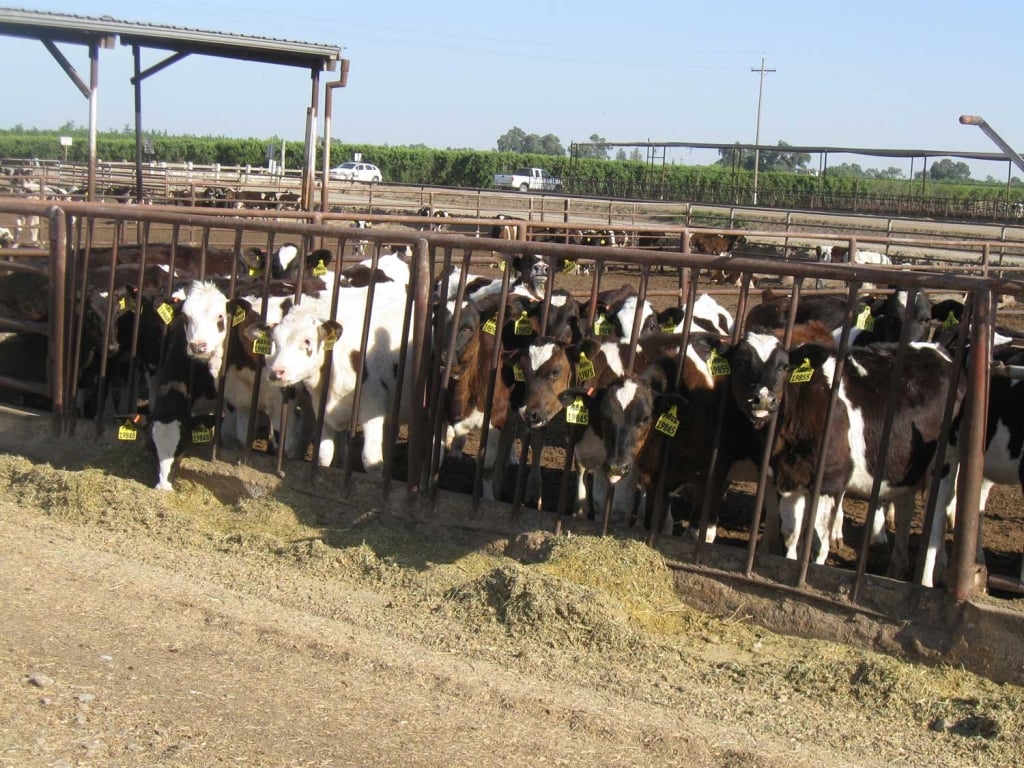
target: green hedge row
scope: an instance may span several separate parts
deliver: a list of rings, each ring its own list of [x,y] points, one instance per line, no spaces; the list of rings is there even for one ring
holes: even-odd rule
[[[339,163],[359,152],[364,160],[380,165],[386,180],[393,182],[483,188],[491,186],[493,174],[525,166],[540,166],[563,178],[568,192],[630,198],[658,198],[716,203],[749,203],[753,188],[753,172],[717,166],[649,166],[642,162],[469,150],[452,150],[334,143],[331,152],[332,165]],[[837,176],[768,172],[758,175],[759,200],[772,206],[814,199],[824,202],[891,198],[925,198],[958,201],[988,200],[1014,202],[1024,195],[1018,186],[1009,190],[1004,184],[979,182],[953,183],[866,179]],[[276,158],[280,156],[280,139],[272,139],[152,135],[154,160],[179,163],[265,166],[268,144],[277,145]],[[71,135],[74,141],[68,152],[68,160],[83,162],[87,159],[88,138],[85,130],[57,131],[0,129],[0,157],[58,159],[62,156],[59,135]],[[100,133],[97,137],[97,156],[103,160],[131,161],[135,154],[134,136],[127,133]],[[299,169],[303,163],[302,142],[287,142],[286,168]],[[318,166],[322,146],[316,145]]]

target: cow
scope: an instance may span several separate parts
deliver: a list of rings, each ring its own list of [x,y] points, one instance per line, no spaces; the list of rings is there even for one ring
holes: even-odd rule
[[[265,249],[254,247],[247,247],[240,252],[239,259],[242,274],[248,277],[263,277],[269,267],[271,279],[295,281],[299,278],[300,264],[304,262],[304,277],[321,277],[328,283],[329,267],[333,259],[333,253],[327,249],[316,249],[305,255],[303,259],[299,259],[301,248],[293,243],[285,243],[277,248],[268,260]]]
[[[334,433],[359,425],[363,430],[362,468],[369,474],[380,476],[383,468],[385,419],[390,415],[391,399],[400,398],[400,421],[407,422],[409,415],[410,376],[405,376],[402,393],[397,392],[399,370],[404,364],[407,371],[412,345],[408,343],[406,360],[401,357],[403,323],[406,315],[407,286],[390,283],[375,284],[366,348],[362,347],[364,314],[370,288],[349,288],[333,319],[325,320],[303,305],[291,308],[277,324],[263,328],[272,340],[271,351],[266,360],[270,383],[277,387],[305,386],[316,410],[324,406],[324,427]],[[321,441],[319,463],[328,467],[333,459],[333,443],[329,438]],[[355,387],[359,376],[362,381],[359,411],[353,415]],[[329,353],[332,361],[329,380],[323,380],[323,366]]]
[[[692,324],[693,328],[701,332],[716,333],[723,337],[729,337],[733,334],[734,319],[731,313],[709,294],[702,294],[694,301]],[[657,313],[657,320],[659,328],[664,332],[681,333],[685,322],[685,306],[665,308]]]
[[[211,438],[212,418],[216,403],[216,382],[206,365],[189,355],[185,320],[180,316],[172,320],[169,326],[157,379],[156,396],[147,406],[149,436],[156,453],[158,467],[156,489],[169,491],[174,489],[171,480],[179,458],[189,445],[207,443]]]
[[[659,331],[658,317],[649,301],[645,301],[641,304],[636,290],[632,285],[624,284],[621,288],[603,291],[597,295],[593,324],[588,327],[584,324],[582,334],[626,340],[631,339],[636,320],[638,307],[640,327],[638,336]],[[589,316],[589,301],[580,306],[580,313],[583,318]]]
[[[979,503],[979,523],[977,553],[977,563],[984,564],[983,542],[981,526],[989,493],[995,484],[1020,485],[1024,494],[1024,381],[993,374],[990,378],[983,464],[983,475]],[[928,537],[922,581],[924,587],[946,582],[946,556],[944,542],[946,531],[954,529],[956,517],[956,488],[959,458],[957,447],[960,440],[961,419],[957,416],[952,426],[946,464],[944,468],[937,500],[935,519]],[[1024,350],[1005,344],[993,348],[992,360],[1002,366],[1024,366]],[[1024,583],[1024,558],[1019,579]]]
[[[715,233],[696,232],[690,235],[689,245],[691,253],[724,256],[728,256],[736,247],[746,243],[746,236],[733,234],[727,235]],[[719,269],[713,269],[709,271],[710,282],[724,284],[737,284],[740,273]]]
[[[833,418],[827,454],[821,458],[821,442],[836,364],[833,350],[819,343],[799,344],[787,352],[776,335],[752,328],[727,355],[732,372],[732,392],[739,409],[759,431],[778,410],[778,424],[771,455],[771,472],[779,493],[782,534],[787,557],[795,558],[806,504],[819,459],[825,462],[821,499],[813,523],[819,539],[816,562],[823,563],[827,557],[833,522],[825,512],[836,507],[847,492],[866,498],[870,496],[875,474],[881,472],[880,499],[896,503],[896,542],[889,566],[889,575],[902,576],[908,564],[909,525],[914,511],[914,493],[921,485],[934,456],[948,390],[952,377],[952,360],[938,345],[916,343],[907,348],[885,467],[875,467],[889,384],[894,373],[897,345],[878,344],[850,349],[840,384],[838,406]],[[962,383],[957,392],[958,403],[963,394]]]

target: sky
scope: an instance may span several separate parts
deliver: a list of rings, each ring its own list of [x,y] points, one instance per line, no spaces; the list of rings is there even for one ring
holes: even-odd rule
[[[331,137],[349,143],[495,149],[498,138],[515,126],[538,135],[555,134],[566,148],[595,134],[610,142],[755,142],[760,101],[760,143],[998,152],[983,130],[957,122],[961,114],[981,115],[1009,144],[1024,152],[1024,102],[1017,94],[1023,68],[1024,3],[933,0],[747,2],[526,0],[503,4],[480,0],[405,1],[281,0],[40,0],[8,7],[145,22],[338,46],[351,62],[347,88],[335,91]],[[192,55],[144,81],[143,129],[170,133],[302,140],[311,91],[309,70]],[[0,127],[56,128],[70,121],[88,126],[88,103],[39,41],[5,37],[0,52],[4,96]],[[99,130],[120,130],[134,121],[131,48],[100,50]],[[867,168],[897,166],[909,173],[909,161],[832,154],[828,163],[856,162]],[[716,153],[685,149],[670,152],[667,160],[685,164],[713,162]],[[970,161],[973,177],[1006,179],[1007,164]],[[89,54],[84,46],[64,44],[60,50],[87,79]],[[143,69],[164,59],[167,52],[142,49]],[[320,87],[338,75],[325,72]],[[762,56],[769,73],[759,76]]]

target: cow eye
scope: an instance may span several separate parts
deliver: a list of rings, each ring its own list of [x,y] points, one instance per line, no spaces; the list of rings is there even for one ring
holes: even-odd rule
[[[552,370],[550,374],[549,373],[549,378],[553,381],[557,380],[562,376],[562,372],[560,367]]]
[[[217,316],[217,328],[218,332],[224,332],[225,328],[225,319],[223,314]]]

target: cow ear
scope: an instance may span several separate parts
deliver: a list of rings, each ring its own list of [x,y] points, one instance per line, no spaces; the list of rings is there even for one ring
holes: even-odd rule
[[[227,302],[227,308],[228,314],[234,314],[238,309],[242,309],[246,313],[253,311],[253,307],[249,301],[243,298],[237,298],[231,299]]]
[[[239,333],[242,339],[247,342],[246,346],[250,346],[254,342],[265,335],[269,334],[274,326],[258,321],[239,328]]]
[[[343,331],[343,326],[339,323],[332,320],[322,322],[318,329],[318,336],[321,341],[333,337],[334,340],[340,339]]]
[[[305,260],[307,271],[317,267],[321,262],[325,267],[330,264],[333,258],[333,253],[328,249],[317,249],[306,255]]]
[[[561,391],[557,397],[564,408],[573,402],[578,398],[582,399],[589,407],[592,402],[595,398],[595,393],[593,389],[578,387],[572,387]]]
[[[262,270],[265,265],[266,252],[262,249],[254,246],[249,246],[239,252],[238,258],[241,265],[248,270]]]
[[[653,364],[648,366],[640,373],[640,380],[650,386],[655,393],[664,393],[668,391],[670,387],[666,370],[661,365]]]
[[[820,368],[831,356],[831,352],[825,347],[819,344],[813,343],[809,343],[798,346],[791,351],[789,357],[791,367],[801,365],[805,359],[808,360],[813,368]]]
[[[523,256],[520,254],[516,254],[513,258],[511,264],[512,268],[514,272],[520,272],[523,267]]]
[[[668,411],[671,407],[675,406],[677,411],[689,405],[689,401],[681,392],[667,392],[658,394],[655,398],[653,410],[655,414],[660,414]]]

